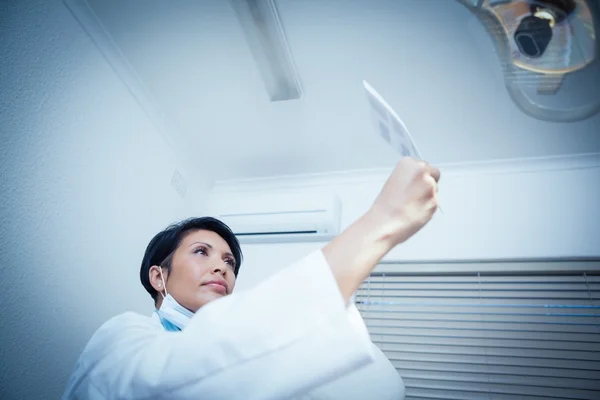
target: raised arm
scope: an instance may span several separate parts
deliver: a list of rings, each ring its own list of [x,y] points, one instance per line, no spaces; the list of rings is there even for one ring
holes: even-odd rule
[[[431,219],[437,208],[437,183],[440,178],[440,171],[424,162],[405,157],[399,162],[379,194],[369,211],[337,237],[324,247],[323,252],[332,270],[344,299],[348,301],[383,257],[395,246],[405,241],[417,232]]]

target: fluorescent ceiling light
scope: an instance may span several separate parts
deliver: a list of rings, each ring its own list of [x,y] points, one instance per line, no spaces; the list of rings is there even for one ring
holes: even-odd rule
[[[296,69],[291,56],[285,35],[274,0],[230,0],[243,29],[250,48],[267,90],[271,101],[276,101],[300,99],[302,95],[302,91]]]

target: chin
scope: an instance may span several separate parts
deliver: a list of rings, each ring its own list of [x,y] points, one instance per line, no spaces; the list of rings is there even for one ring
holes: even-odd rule
[[[203,306],[211,302],[219,299],[226,296],[227,295],[222,295],[218,293],[214,293],[206,294],[204,293],[198,304],[200,304],[198,308],[198,309]]]

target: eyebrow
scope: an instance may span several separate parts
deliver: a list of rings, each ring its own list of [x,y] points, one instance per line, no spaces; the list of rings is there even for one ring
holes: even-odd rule
[[[213,246],[211,244],[203,242],[194,242],[188,246],[191,247],[197,244],[201,244],[206,246],[207,247],[212,250],[213,248]],[[224,255],[229,256],[233,258],[234,258],[234,261],[238,262],[237,261],[233,255],[233,254],[229,252],[225,252]]]

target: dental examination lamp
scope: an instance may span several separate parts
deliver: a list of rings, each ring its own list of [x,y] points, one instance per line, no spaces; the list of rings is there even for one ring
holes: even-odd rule
[[[502,69],[505,85],[512,100],[524,113],[539,120],[559,122],[571,122],[589,118],[600,111],[600,39],[598,35],[600,28],[600,0],[457,0],[471,11],[484,26],[493,41]]]

